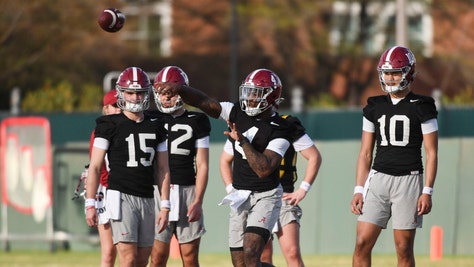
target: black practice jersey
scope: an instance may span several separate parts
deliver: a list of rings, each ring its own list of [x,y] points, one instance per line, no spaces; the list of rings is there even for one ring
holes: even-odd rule
[[[433,98],[425,96],[420,96],[411,92],[397,104],[393,105],[389,95],[377,96],[368,98],[368,104],[363,110],[364,117],[373,123],[375,127],[376,147],[376,153],[372,168],[377,171],[392,175],[398,176],[419,173],[423,173],[423,168],[421,150],[423,139],[421,124],[431,119],[437,118],[437,113]]]
[[[256,117],[251,117],[241,110],[239,105],[235,104],[229,116],[229,121],[236,124],[239,131],[250,140],[252,145],[258,152],[263,153],[270,141],[278,138],[282,138],[291,142],[291,135],[294,129],[290,123],[279,116],[273,116],[269,118],[259,119]],[[249,165],[244,155],[243,150],[231,137],[230,140],[233,144],[234,152],[233,179],[233,184],[234,188],[261,192],[270,190],[276,188],[279,184],[279,168],[276,168],[268,177],[259,178]]]
[[[199,112],[185,111],[182,115],[175,117],[169,114],[162,113],[158,111],[154,111],[151,115],[159,118],[163,121],[168,132],[168,146],[169,162],[171,178],[171,184],[186,185],[195,185],[196,179],[195,162],[195,158],[197,151],[196,144],[196,140],[210,135],[211,128],[209,119],[206,114]]]
[[[290,146],[283,157],[281,162],[279,175],[280,177],[280,182],[283,188],[284,192],[290,193],[294,191],[294,184],[297,180],[297,173],[296,168],[297,158],[297,154],[292,144]],[[306,134],[306,131],[299,119],[290,115],[282,115],[281,117],[285,119],[292,124],[293,124],[294,130],[291,134],[291,138],[290,142],[292,143],[300,138]]]
[[[149,198],[153,198],[153,186],[155,178],[153,166],[157,150],[158,144],[166,140],[166,132],[163,122],[158,119],[145,116],[143,121],[138,123],[129,119],[123,113],[111,115],[101,116],[96,121],[95,138],[105,138],[109,143],[107,154],[110,169],[108,181],[108,189],[117,190],[124,193],[136,196]]]

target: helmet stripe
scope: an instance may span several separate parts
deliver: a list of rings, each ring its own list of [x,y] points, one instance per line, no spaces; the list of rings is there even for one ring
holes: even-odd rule
[[[395,50],[396,48],[397,50],[398,46],[395,46],[391,48],[388,52],[385,59],[385,62],[390,62],[391,55]]]
[[[167,79],[169,70],[171,70],[171,66],[167,66],[169,67],[165,67],[164,71],[163,69],[163,74],[161,78],[161,82],[167,82]]]
[[[132,72],[133,78],[132,76],[133,85],[137,85],[138,83],[138,69],[135,67],[132,68]]]

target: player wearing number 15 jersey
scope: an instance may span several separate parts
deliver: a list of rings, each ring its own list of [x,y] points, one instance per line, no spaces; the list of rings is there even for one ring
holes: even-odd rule
[[[358,216],[356,243],[353,258],[353,266],[371,266],[371,252],[382,229],[386,229],[389,218],[391,219],[398,262],[398,266],[415,266],[414,243],[416,228],[421,228],[423,215],[431,212],[433,188],[437,170],[438,136],[437,113],[434,101],[431,97],[414,94],[409,87],[415,76],[415,57],[409,49],[397,45],[385,51],[381,56],[377,68],[382,89],[388,94],[369,98],[363,110],[363,127],[361,144],[356,173],[356,183],[351,208],[352,212]],[[421,147],[424,146],[426,158],[423,169]],[[375,158],[372,160],[374,146],[376,147]],[[423,174],[425,177],[423,187]]]
[[[155,239],[151,255],[151,267],[157,267],[166,266],[170,251],[170,244],[173,234],[178,241],[182,259],[183,267],[199,266],[198,257],[201,237],[205,232],[202,204],[208,180],[209,154],[209,136],[211,128],[209,118],[204,113],[185,110],[183,101],[179,95],[174,96],[161,94],[154,91],[155,101],[158,110],[152,114],[164,122],[168,133],[168,152],[171,178],[170,197],[170,207],[169,224],[163,232],[159,233],[155,232]],[[172,82],[185,85],[189,85],[188,77],[182,69],[176,66],[167,66],[158,72],[155,78],[155,82]],[[156,206],[158,210],[162,206]]]
[[[109,165],[108,187],[106,193],[106,208],[110,219],[113,241],[117,249],[121,266],[147,266],[153,243],[153,233],[156,223],[160,225],[159,232],[168,224],[168,212],[164,211],[155,216],[154,201],[154,184],[158,183],[161,190],[161,196],[163,200],[168,200],[169,194],[169,171],[166,141],[166,131],[162,121],[145,115],[143,111],[148,108],[152,85],[147,74],[138,67],[129,67],[121,73],[116,84],[117,96],[117,106],[124,112],[117,114],[99,117],[96,121],[95,134],[87,180],[86,221],[89,226],[97,226],[97,214],[95,210],[95,194],[98,188],[100,171],[106,155]]]

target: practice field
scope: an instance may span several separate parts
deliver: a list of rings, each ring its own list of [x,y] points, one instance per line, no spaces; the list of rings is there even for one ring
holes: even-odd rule
[[[55,253],[51,253],[44,251],[13,251],[11,252],[0,252],[0,267],[76,267],[94,267],[99,266],[100,256],[99,252],[94,252],[60,251]],[[440,261],[433,261],[427,256],[416,256],[418,267],[470,267],[474,266],[474,256],[444,256]],[[351,266],[351,255],[304,255],[305,263],[307,267],[346,267]],[[201,267],[232,267],[229,254],[202,254],[200,258]],[[396,266],[396,255],[375,255],[373,261],[373,266]],[[281,255],[275,255],[274,264],[279,267],[286,265]],[[168,267],[178,267],[182,266],[180,260],[170,259]]]

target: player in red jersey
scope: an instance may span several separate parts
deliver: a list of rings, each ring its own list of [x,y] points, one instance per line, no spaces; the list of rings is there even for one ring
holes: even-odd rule
[[[107,213],[105,208],[106,198],[106,191],[108,184],[108,165],[106,160],[104,165],[102,165],[98,190],[96,196],[96,210],[98,214],[98,219],[97,226],[100,240],[101,250],[101,267],[114,267],[116,256],[116,249],[112,240],[112,234]],[[103,106],[102,111],[103,115],[109,115],[121,113],[121,109],[117,105],[117,91],[114,89],[106,93],[103,98]],[[92,151],[93,144],[95,135],[93,131],[90,138],[90,151]]]

